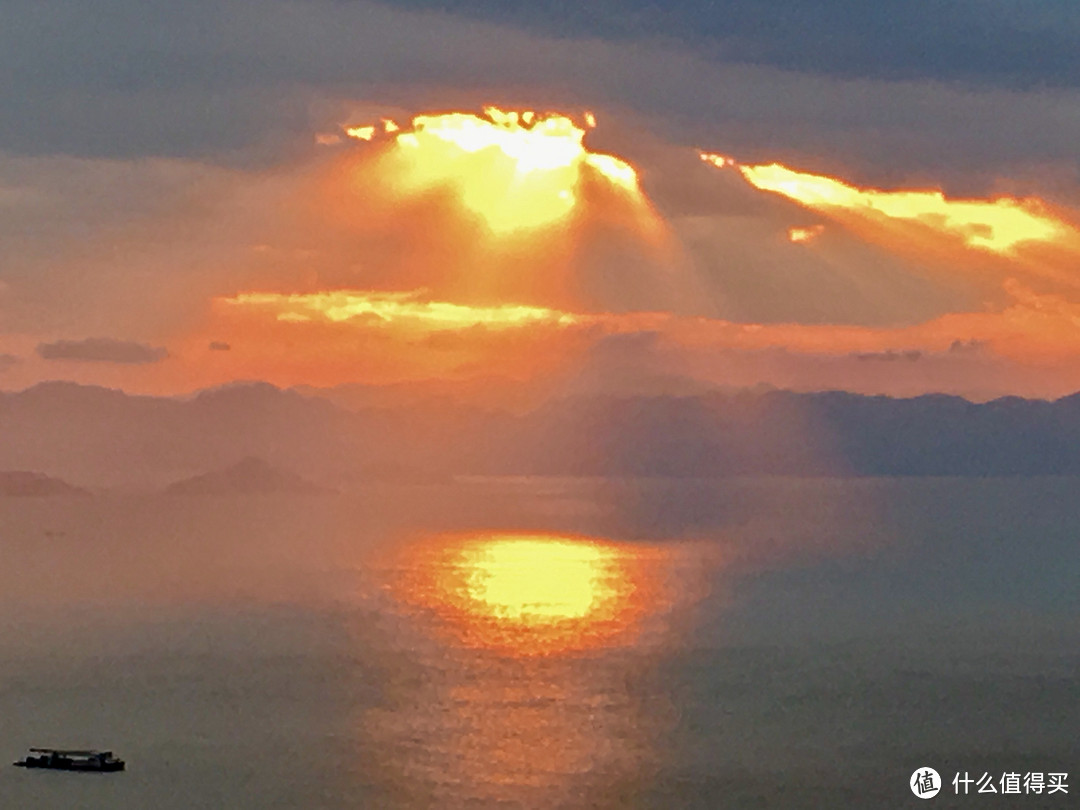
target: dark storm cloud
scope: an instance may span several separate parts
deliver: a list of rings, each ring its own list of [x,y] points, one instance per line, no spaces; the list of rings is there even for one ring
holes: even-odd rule
[[[165,349],[131,341],[125,341],[108,338],[88,338],[81,340],[62,340],[50,343],[39,344],[36,350],[39,356],[47,360],[68,360],[88,362],[101,362],[123,364],[145,364],[159,362],[167,357],[168,353]]]
[[[975,0],[870,3],[842,0],[813,3],[686,0],[663,4],[634,0],[563,4],[492,0],[404,0],[382,6],[356,0],[196,0],[181,4],[150,0],[105,0],[92,4],[63,0],[4,0],[0,47],[0,152],[35,155],[196,157],[221,162],[277,161],[292,148],[309,148],[318,127],[336,127],[354,102],[413,109],[498,103],[624,111],[644,117],[662,138],[687,146],[727,149],[748,160],[814,156],[822,170],[846,168],[879,185],[922,174],[946,183],[973,183],[960,193],[973,193],[1018,165],[1054,178],[1075,176],[1080,125],[1080,25],[1070,3]]]
[[[674,38],[715,59],[847,77],[956,80],[1007,86],[1080,86],[1080,13],[1074,0],[929,0],[914,3],[909,0],[768,0],[676,0],[659,4],[653,0],[594,0],[583,4],[539,0],[394,0],[393,6],[434,9],[529,27],[563,36],[638,39],[657,36]]]

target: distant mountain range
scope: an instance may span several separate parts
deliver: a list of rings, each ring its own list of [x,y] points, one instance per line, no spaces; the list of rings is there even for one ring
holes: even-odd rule
[[[696,477],[767,474],[864,476],[885,475],[956,475],[963,476],[1080,474],[1080,394],[1052,402],[1006,398],[980,404],[943,394],[901,399],[839,393],[746,392],[667,396],[583,396],[553,400],[526,413],[484,409],[441,398],[398,406],[348,408],[321,395],[318,389],[282,390],[265,383],[236,384],[183,398],[155,398],[69,383],[45,383],[21,392],[0,394],[0,469],[34,470],[81,485],[159,489],[187,477],[191,487],[242,486],[229,478],[204,477],[207,470],[223,470],[250,456],[313,484],[332,485],[366,480],[437,481],[454,474],[495,475],[513,474]]]

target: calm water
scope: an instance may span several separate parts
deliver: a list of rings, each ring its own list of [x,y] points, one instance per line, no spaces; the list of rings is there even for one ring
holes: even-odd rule
[[[917,765],[942,772],[1066,771],[1077,784],[1068,797],[950,797],[951,785],[929,806],[1068,807],[1080,791],[1075,740],[1080,721],[1079,481],[1070,479],[626,483],[521,479],[290,498],[110,496],[65,500],[0,499],[0,756],[14,761],[30,745],[112,747],[130,763],[124,775],[88,775],[0,769],[0,808],[138,810],[149,808],[879,808],[918,805],[906,782]],[[539,545],[485,546],[490,539],[526,533]],[[596,537],[543,546],[543,537]]]

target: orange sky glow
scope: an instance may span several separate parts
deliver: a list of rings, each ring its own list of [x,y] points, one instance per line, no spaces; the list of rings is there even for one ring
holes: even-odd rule
[[[348,290],[335,290],[304,294],[286,294],[250,292],[217,299],[224,306],[246,307],[270,312],[278,321],[295,322],[308,322],[321,319],[334,323],[359,319],[371,322],[411,326],[424,331],[456,330],[479,326],[495,329],[515,328],[535,324],[570,325],[578,320],[573,314],[540,307],[511,304],[487,307],[466,305],[427,299],[423,291],[391,292]]]
[[[207,290],[201,316],[153,338],[169,352],[160,363],[130,366],[36,359],[35,344],[69,335],[8,334],[0,343],[8,380],[31,382],[56,375],[152,393],[175,393],[238,379],[263,379],[282,385],[486,379],[565,380],[608,338],[640,334],[664,350],[659,373],[688,374],[709,385],[732,382],[700,359],[706,354],[784,351],[788,356],[835,360],[835,376],[819,385],[874,392],[890,380],[870,374],[858,355],[946,357],[982,373],[989,361],[1002,363],[1001,386],[1019,365],[1031,371],[1017,391],[1062,393],[1080,384],[1080,305],[1074,299],[1080,276],[1080,227],[1075,213],[1032,196],[955,199],[938,190],[862,188],[842,178],[809,173],[777,163],[745,164],[718,152],[700,152],[704,193],[758,195],[778,201],[775,213],[747,213],[728,238],[738,242],[730,260],[717,242],[715,259],[738,267],[738,256],[774,251],[764,265],[788,261],[796,274],[806,261],[859,283],[881,260],[850,264],[850,245],[867,245],[934,285],[968,285],[969,304],[918,318],[879,323],[786,319],[742,320],[724,315],[724,288],[712,289],[677,228],[680,214],[650,197],[658,171],[654,165],[590,148],[598,117],[489,107],[480,112],[445,112],[351,122],[314,136],[322,159],[288,177],[259,178],[241,198],[252,212],[239,238],[255,243],[230,283]],[[782,375],[756,381],[805,386]],[[770,229],[787,253],[761,239]],[[105,241],[102,256],[125,252]],[[909,385],[942,385],[915,375]],[[979,347],[962,356],[953,346]]]

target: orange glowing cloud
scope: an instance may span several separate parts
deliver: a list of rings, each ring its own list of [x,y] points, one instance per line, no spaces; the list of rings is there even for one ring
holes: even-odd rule
[[[349,127],[345,129],[346,134],[352,138],[365,141],[371,141],[375,135],[377,127],[369,125],[367,126],[361,126]]]
[[[1014,280],[1008,280],[1003,290],[1010,300],[999,308],[975,312],[954,312],[908,326],[876,327],[837,324],[763,323],[739,323],[713,319],[670,318],[661,328],[664,340],[679,350],[690,350],[705,353],[732,350],[749,354],[779,350],[795,355],[826,357],[844,357],[867,353],[944,353],[957,346],[979,346],[985,353],[1019,363],[1034,365],[1063,362],[1071,358],[1080,358],[1080,305],[1058,294],[1036,292]]]
[[[357,321],[391,324],[424,331],[449,331],[481,326],[493,329],[503,329],[535,324],[562,326],[574,324],[577,319],[572,314],[539,307],[509,304],[483,307],[426,299],[424,291],[388,292],[349,290],[334,290],[321,292],[289,294],[266,292],[246,292],[216,299],[221,306],[245,308],[269,313],[279,321],[294,322],[327,321],[333,323]]]
[[[644,206],[635,169],[625,159],[590,151],[583,142],[586,131],[566,115],[508,111],[488,106],[482,115],[460,112],[415,116],[407,127],[385,118],[381,124],[382,133],[391,137],[391,147],[382,157],[381,175],[400,197],[417,197],[442,189],[450,189],[467,210],[480,217],[493,233],[502,234],[551,226],[563,222],[580,203],[583,183],[590,178],[602,179],[633,203]],[[352,138],[364,141],[376,140],[379,126],[346,126],[345,133]],[[586,127],[596,121],[588,114]]]
[[[698,154],[702,161],[717,168],[722,169],[727,167],[737,165],[733,158],[716,153],[707,153],[703,152]]]
[[[1035,292],[1015,281],[1004,288],[1010,300],[1002,307],[981,312],[953,313],[904,327],[872,327],[840,324],[740,323],[717,319],[681,317],[663,312],[575,313],[525,306],[474,307],[427,299],[422,293],[341,291],[304,294],[248,293],[217,299],[219,312],[239,319],[231,331],[228,318],[215,322],[214,331],[234,345],[233,355],[259,377],[284,384],[319,381],[324,384],[345,380],[465,379],[498,376],[536,383],[564,379],[604,337],[629,334],[653,334],[663,352],[661,366],[666,372],[724,384],[705,369],[727,352],[748,360],[782,350],[788,357],[851,362],[846,373],[854,374],[868,365],[854,362],[861,356],[946,356],[956,345],[981,347],[969,358],[982,364],[992,359],[1030,367],[1080,358],[1080,306],[1059,295]],[[762,365],[757,381],[770,379]],[[860,382],[853,378],[842,385],[857,388]]]
[[[381,384],[423,380],[462,381],[494,377],[531,383],[555,373],[594,340],[594,324],[603,317],[519,304],[470,305],[435,298],[425,291],[373,291],[341,289],[299,293],[252,291],[216,297],[203,327],[187,341],[186,355],[202,357],[202,365],[218,377],[199,384],[214,384],[237,378],[258,378],[284,386],[301,384],[330,385],[346,382]],[[207,359],[205,348],[211,340],[229,343],[231,350]]]
[[[1035,198],[1016,198],[1004,196],[986,199],[951,199],[939,190],[883,190],[857,187],[836,178],[798,171],[778,163],[755,165],[740,164],[728,157],[712,153],[700,153],[703,161],[718,168],[735,167],[750,184],[761,190],[780,194],[808,208],[836,217],[851,216],[869,220],[910,221],[957,238],[966,246],[1006,256],[1015,256],[1021,247],[1039,243],[1053,245],[1078,238],[1076,228],[1051,213],[1043,202]]]
[[[812,242],[824,232],[824,225],[819,225],[795,227],[789,228],[788,233],[789,241],[796,244]]]

